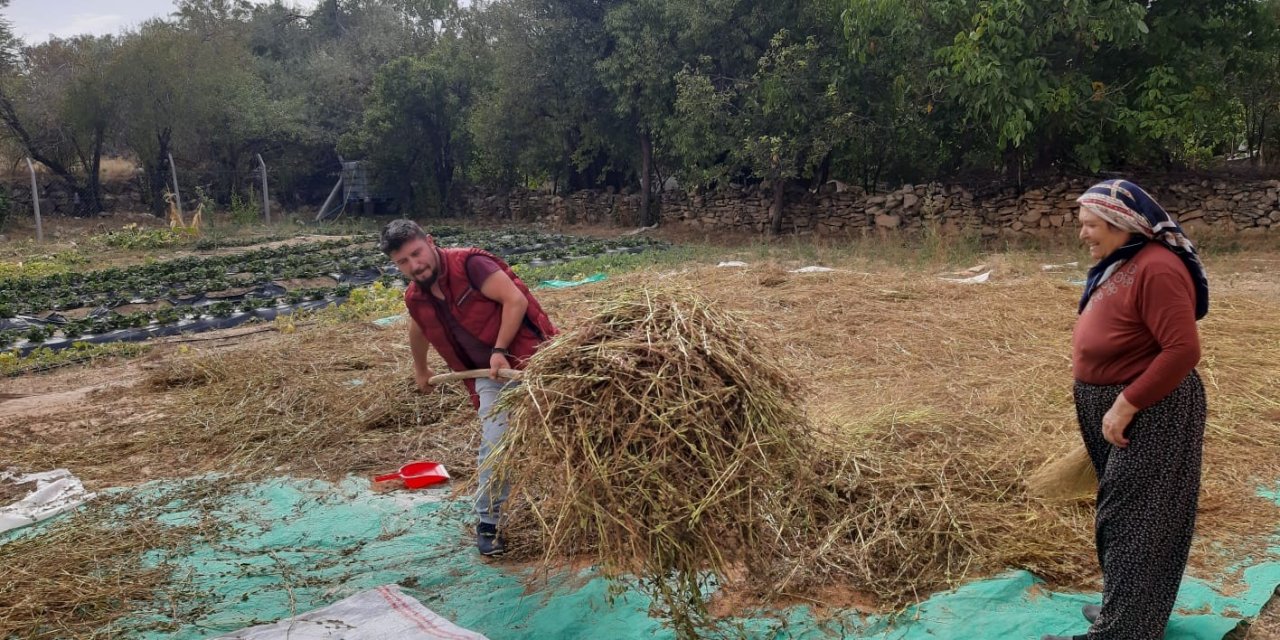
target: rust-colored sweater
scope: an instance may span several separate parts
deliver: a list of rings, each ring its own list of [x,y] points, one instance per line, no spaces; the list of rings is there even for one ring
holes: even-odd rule
[[[1081,382],[1100,385],[1127,384],[1124,394],[1127,400],[1140,410],[1157,403],[1176,388],[1199,362],[1200,345],[1195,316],[1195,290],[1187,268],[1175,253],[1158,242],[1151,242],[1116,270],[1094,293],[1077,321],[1073,335],[1073,376]]]

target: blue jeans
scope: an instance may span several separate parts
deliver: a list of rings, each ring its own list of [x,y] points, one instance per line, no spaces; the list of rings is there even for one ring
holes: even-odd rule
[[[510,488],[506,482],[494,488],[492,462],[488,460],[493,449],[505,433],[508,426],[508,413],[504,412],[490,415],[491,410],[499,395],[504,389],[520,383],[512,381],[483,378],[476,380],[475,386],[480,402],[479,411],[482,427],[482,439],[478,452],[477,490],[475,497],[475,509],[481,523],[498,525],[501,507],[508,497]]]

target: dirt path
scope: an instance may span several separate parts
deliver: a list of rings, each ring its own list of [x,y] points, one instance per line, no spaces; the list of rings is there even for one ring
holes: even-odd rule
[[[35,419],[54,414],[64,414],[80,410],[92,395],[115,388],[126,388],[136,383],[141,376],[141,372],[136,365],[124,365],[103,381],[90,383],[86,380],[46,381],[50,385],[43,389],[37,384],[30,391],[5,393],[6,397],[0,397],[0,427],[8,426],[13,422],[31,423]],[[93,375],[93,379],[99,379],[99,375]]]

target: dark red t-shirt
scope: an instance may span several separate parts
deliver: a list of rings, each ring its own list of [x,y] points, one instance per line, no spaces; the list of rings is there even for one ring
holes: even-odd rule
[[[1186,266],[1174,252],[1157,242],[1151,242],[1112,274],[1092,295],[1073,332],[1073,369],[1075,378],[1082,382],[1101,385],[1128,384],[1123,395],[1140,410],[1156,404],[1176,388],[1199,362],[1200,346],[1195,316],[1196,292]]]
[[[431,302],[447,334],[452,338],[457,354],[470,369],[488,369],[493,345],[486,345],[470,333],[464,329],[445,303],[433,294],[426,296]],[[469,281],[478,294],[483,284],[492,274],[501,270],[496,261],[484,256],[473,256],[467,260],[467,269]]]

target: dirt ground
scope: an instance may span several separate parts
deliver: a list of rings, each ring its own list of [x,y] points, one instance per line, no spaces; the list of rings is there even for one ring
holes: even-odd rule
[[[850,357],[852,344],[871,366],[889,367],[901,362],[996,362],[996,356],[1006,355],[1013,368],[1023,361],[1017,341],[968,344],[964,335],[936,336],[937,352],[919,353],[911,331],[933,331],[937,316],[966,303],[961,295],[930,303],[943,269],[932,265],[911,269],[928,272],[917,279],[883,271],[873,261],[835,249],[807,251],[764,249],[758,247],[726,247],[721,253],[724,260],[745,259],[754,263],[762,252],[768,257],[744,271],[697,266],[634,274],[617,280],[633,284],[646,279],[682,278],[690,269],[704,279],[708,294],[746,310],[786,339],[789,357],[812,367]],[[181,424],[182,415],[167,415],[179,390],[154,389],[144,384],[148,374],[175,357],[221,352],[253,352],[279,337],[271,326],[252,326],[158,342],[146,356],[133,360],[69,367],[38,375],[0,380],[0,451],[45,447],[76,447],[100,433],[127,433],[131,425]],[[909,407],[912,396],[930,393],[949,394],[1007,418],[1028,422],[1042,419],[999,398],[1011,388],[1001,381],[956,379],[932,391],[913,386],[937,372],[925,371],[920,379],[846,382],[847,372],[837,367],[812,375],[817,416],[835,414],[870,398],[880,398],[886,405]],[[1263,318],[1280,316],[1280,252],[1247,252],[1209,260],[1217,304],[1250,309]],[[1063,255],[982,255],[982,265],[994,269],[996,285],[1013,295],[1023,286],[1045,288],[1050,297],[1067,299],[1064,281],[1079,274],[1040,274],[1039,263],[1061,260]],[[91,490],[181,474],[170,452],[161,450],[123,460],[103,460],[78,472]],[[540,294],[555,316],[568,324],[597,292],[587,289]],[[1280,599],[1275,598],[1251,627],[1232,634],[1232,640],[1280,640]],[[1051,334],[1047,349],[1069,345],[1070,308],[1048,324],[1007,324],[1008,331]],[[1228,339],[1231,327],[1209,327],[1205,370],[1221,375],[1225,385],[1238,370],[1252,366],[1222,361],[1208,338]],[[376,333],[359,333],[365,348],[393,349],[399,343],[399,331]],[[1280,366],[1254,378],[1252,391],[1273,399]],[[830,264],[842,271],[835,274],[794,274],[790,269],[811,264]],[[1028,371],[1027,376],[1066,377],[1069,351],[1062,353],[1053,371]],[[823,595],[838,607],[857,603],[859,594],[836,591]],[[1206,375],[1211,394],[1222,394],[1218,376]],[[961,317],[947,327],[963,333],[966,320]],[[1056,392],[1031,390],[1029,402]],[[899,326],[877,325],[887,317],[898,317]],[[966,271],[967,264],[952,264],[947,273]],[[1260,418],[1280,423],[1280,413],[1267,413]],[[1244,410],[1224,400],[1222,411]],[[859,292],[856,299],[837,296],[836,292]],[[993,296],[991,313],[1004,313]],[[1273,332],[1258,339],[1274,339]],[[721,603],[732,610],[736,603]]]

